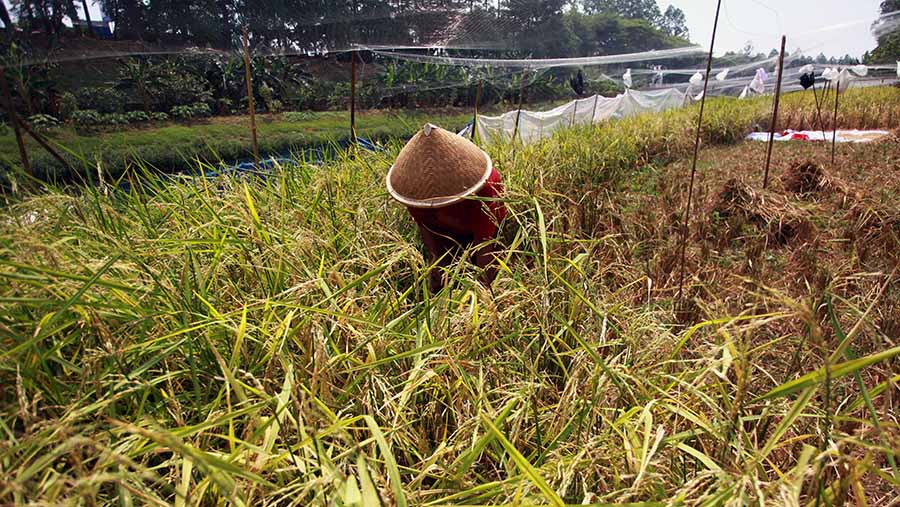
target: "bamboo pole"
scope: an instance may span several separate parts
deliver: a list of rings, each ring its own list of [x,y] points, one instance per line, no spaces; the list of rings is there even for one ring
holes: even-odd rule
[[[357,140],[356,129],[356,91],[357,69],[357,55],[355,51],[351,53],[351,87],[350,110],[350,121],[351,139],[354,144]]]
[[[64,166],[70,169],[72,168],[68,162],[38,134],[31,129],[25,121],[16,116],[15,120],[21,128],[52,156]]]
[[[252,138],[252,144],[254,159],[254,165],[257,171],[260,169],[259,164],[260,160],[258,146],[254,99],[251,71],[251,67],[249,47],[249,38],[246,26],[243,29],[243,55],[245,67],[245,76],[247,88],[248,104],[250,117]]]
[[[0,86],[2,90],[4,101],[4,105],[13,127],[23,167],[27,174],[31,175],[31,168],[24,142],[22,137],[17,118],[12,102],[8,86],[6,80],[5,70],[0,66]]]
[[[519,127],[520,120],[522,108],[524,97],[525,85],[525,81],[527,73],[526,69],[522,74],[520,81],[520,87],[519,92],[517,112],[515,122],[514,129],[511,140],[513,143],[516,139]]]
[[[592,111],[591,119],[590,120],[591,124],[593,124],[596,115],[596,111],[599,99],[599,93],[595,95],[595,99]]]
[[[680,263],[679,286],[676,298],[677,303],[680,307],[682,301],[685,264],[685,253],[689,230],[689,224],[693,195],[693,191],[695,179],[697,162],[699,152],[702,128],[702,123],[709,79],[711,74],[713,54],[720,11],[721,11],[722,0],[718,0],[707,63],[706,78],[704,82],[704,86],[698,118],[691,172],[690,177],[689,189],[685,212],[682,221],[682,234],[680,252]]]
[[[777,125],[777,120],[780,101],[782,79],[783,75],[783,68],[786,40],[786,36],[782,36],[781,45],[781,49],[778,64],[778,69],[776,87],[773,106],[773,110],[769,133],[769,139],[767,149],[766,161],[763,185],[763,189],[767,189],[772,154],[774,142],[775,129]]]
[[[25,121],[16,114],[12,106],[12,102],[2,69],[0,69],[0,80],[2,83],[4,97],[7,102],[10,118],[14,125],[14,129],[17,134],[17,143],[21,138],[21,133],[19,129],[23,130],[64,167],[72,169],[71,165],[40,135],[31,129]],[[27,154],[24,150],[24,140],[20,146],[20,154],[25,156],[25,161],[27,161]],[[30,175],[30,165],[27,169]]]
[[[475,99],[473,121],[472,125],[471,140],[474,142],[476,138],[477,125],[478,111],[479,103],[481,99],[482,89],[482,81],[480,78],[476,90],[476,95]]]

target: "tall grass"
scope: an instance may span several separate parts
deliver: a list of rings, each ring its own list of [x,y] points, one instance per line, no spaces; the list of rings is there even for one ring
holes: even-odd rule
[[[422,251],[405,210],[390,201],[382,180],[399,145],[382,154],[346,153],[321,168],[299,162],[266,178],[177,181],[136,173],[129,193],[95,185],[76,195],[50,189],[9,202],[0,222],[0,325],[2,397],[0,404],[0,503],[163,505],[546,505],[628,503],[635,505],[799,504],[897,501],[897,422],[889,401],[896,390],[896,343],[873,325],[873,309],[897,295],[896,278],[850,265],[804,296],[738,277],[696,282],[697,319],[688,326],[675,325],[665,265],[675,250],[667,200],[677,196],[674,184],[638,187],[661,163],[682,157],[690,147],[690,113],[686,110],[567,132],[537,146],[491,148],[504,174],[510,213],[502,233],[501,274],[491,291],[479,286],[475,269],[463,261],[452,266],[448,289],[429,295]],[[712,103],[707,144],[735,140],[760,108],[723,100]],[[657,207],[640,206],[634,195],[660,201]],[[739,298],[724,291],[735,284],[743,289]]]

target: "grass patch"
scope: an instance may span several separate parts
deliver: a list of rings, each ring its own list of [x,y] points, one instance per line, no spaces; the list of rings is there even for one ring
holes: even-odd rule
[[[168,124],[155,128],[137,127],[91,132],[78,131],[71,127],[53,129],[47,136],[58,151],[81,173],[88,172],[96,176],[98,163],[107,177],[119,177],[130,167],[139,165],[163,172],[172,172],[196,165],[197,159],[208,164],[252,157],[252,139],[248,116],[215,118],[190,124]],[[289,121],[280,116],[258,115],[257,123],[260,153],[280,153],[313,149],[349,139],[349,114],[345,112],[316,112],[307,114],[303,121]],[[361,114],[358,118],[358,135],[380,141],[411,136],[426,121],[438,121],[450,128],[462,128],[471,118],[471,114],[460,112],[430,115],[420,112],[374,112]],[[42,179],[71,177],[68,170],[30,138],[26,136],[26,145],[34,174]],[[0,138],[0,163],[6,171],[20,166],[19,153],[12,130]]]

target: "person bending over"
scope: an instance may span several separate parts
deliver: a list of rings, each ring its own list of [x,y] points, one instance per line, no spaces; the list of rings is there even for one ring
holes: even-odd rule
[[[489,287],[498,273],[494,257],[494,243],[500,224],[506,215],[506,207],[498,198],[503,192],[501,176],[493,165],[489,155],[467,139],[427,123],[404,147],[386,177],[387,190],[394,199],[405,205],[418,227],[422,240],[429,252],[433,266],[444,269],[455,260],[463,249],[473,246],[479,246],[472,261],[482,270],[481,283]],[[443,269],[430,269],[429,285],[432,292],[438,292],[444,285]]]

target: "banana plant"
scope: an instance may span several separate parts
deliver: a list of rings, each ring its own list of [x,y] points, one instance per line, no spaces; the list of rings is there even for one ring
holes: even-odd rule
[[[119,79],[117,87],[136,91],[140,96],[148,123],[152,123],[152,112],[151,103],[153,91],[153,87],[156,82],[156,68],[150,60],[132,59],[125,61],[119,70]]]

